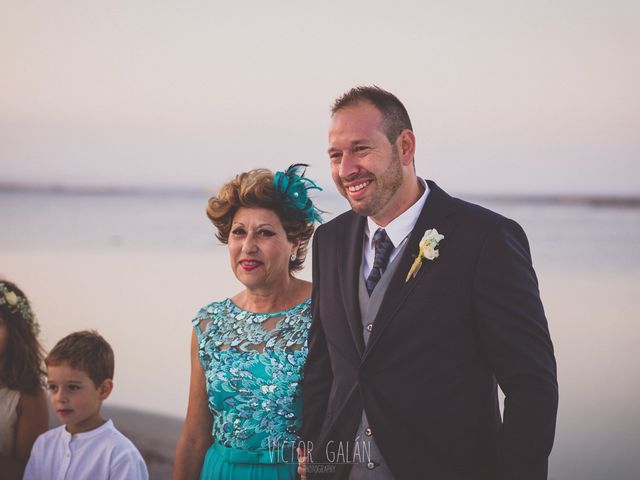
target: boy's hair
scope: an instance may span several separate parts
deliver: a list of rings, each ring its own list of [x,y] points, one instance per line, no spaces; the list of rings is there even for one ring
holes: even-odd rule
[[[45,365],[50,366],[58,366],[66,361],[71,368],[86,372],[97,388],[102,384],[105,379],[112,379],[114,372],[114,356],[112,348],[107,341],[94,330],[85,330],[70,334],[59,341],[45,358]]]

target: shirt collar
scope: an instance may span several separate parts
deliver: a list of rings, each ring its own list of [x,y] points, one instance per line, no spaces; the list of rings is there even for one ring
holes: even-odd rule
[[[418,177],[418,180],[423,187],[424,191],[418,200],[414,204],[401,214],[390,222],[384,229],[396,249],[413,229],[424,206],[430,190],[424,179]],[[373,237],[369,232],[375,232],[378,228],[382,228],[373,221],[371,217],[367,217],[367,224],[365,228],[365,233],[369,248],[373,249],[374,247],[372,243]]]
[[[73,439],[79,440],[80,439],[87,439],[93,437],[102,433],[103,431],[113,429],[113,423],[111,419],[109,419],[102,425],[94,429],[84,432],[73,434],[67,431],[66,426],[61,430],[63,431],[62,436],[67,442]]]

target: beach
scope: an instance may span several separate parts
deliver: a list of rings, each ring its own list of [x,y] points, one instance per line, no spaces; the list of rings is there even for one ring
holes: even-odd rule
[[[43,343],[48,350],[65,334],[87,328],[97,329],[113,346],[116,360],[114,390],[104,407],[119,429],[132,438],[148,462],[153,479],[169,478],[174,448],[186,410],[189,384],[189,346],[193,314],[204,304],[236,294],[242,287],[230,272],[226,249],[217,242],[202,209],[207,197],[193,196],[13,194],[0,194],[0,275],[17,282],[29,295],[41,325]],[[640,209],[604,206],[495,202],[485,205],[518,221],[527,232],[558,362],[560,401],[556,439],[550,462],[549,480],[636,480],[640,465],[637,448],[640,442],[640,365],[635,358],[640,346],[640,330],[637,326],[637,313],[640,309]],[[341,211],[339,200],[332,200],[325,209]],[[309,264],[300,276],[310,280]]]
[[[148,467],[150,480],[171,480],[173,457],[176,445],[183,423],[183,419],[164,415],[151,413],[138,410],[114,407],[107,407],[104,412],[107,417],[111,418],[118,429],[136,445],[143,457]]]

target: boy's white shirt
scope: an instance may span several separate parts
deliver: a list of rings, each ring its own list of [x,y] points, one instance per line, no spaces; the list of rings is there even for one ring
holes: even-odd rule
[[[144,461],[133,443],[118,431],[109,419],[105,424],[93,430],[73,435],[67,432],[64,425],[50,430],[39,436],[33,446],[23,480],[80,480],[86,479],[97,480],[148,480],[148,472]]]

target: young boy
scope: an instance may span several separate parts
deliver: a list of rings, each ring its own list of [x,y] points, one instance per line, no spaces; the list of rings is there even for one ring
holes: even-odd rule
[[[105,421],[100,412],[102,403],[110,394],[113,386],[114,356],[111,347],[96,331],[82,331],[71,334],[59,341],[45,359],[51,403],[62,425],[39,436],[34,445],[24,475],[24,480],[59,479],[99,479],[148,480],[147,467],[136,447],[115,428],[111,420]]]

